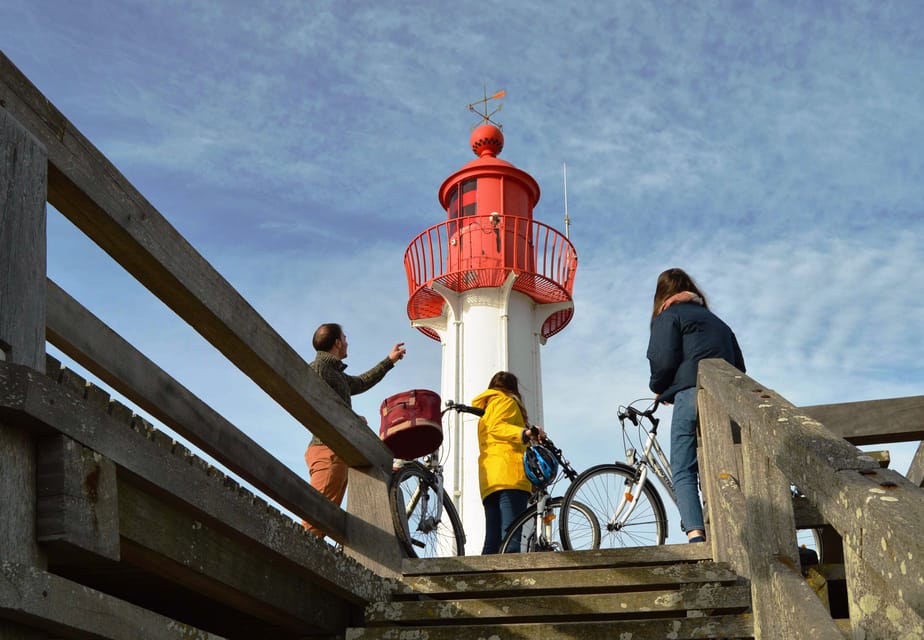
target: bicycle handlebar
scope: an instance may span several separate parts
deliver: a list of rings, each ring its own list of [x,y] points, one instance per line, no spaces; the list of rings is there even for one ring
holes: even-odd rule
[[[569,462],[564,458],[563,453],[548,436],[537,438],[538,443],[548,448],[558,460],[564,473],[570,480],[574,480],[578,475],[576,471],[571,467]],[[446,407],[443,412],[453,410],[463,413],[467,413],[478,416],[484,416],[485,410],[449,400],[445,403]],[[532,424],[529,428],[535,436],[538,434],[538,428]]]
[[[651,408],[644,411],[640,411],[631,405],[617,412],[617,416],[620,421],[627,419],[631,421],[633,425],[637,426],[639,425],[638,418],[642,417],[650,420],[654,425],[658,425],[659,420],[653,416],[659,404],[656,400]]]
[[[568,460],[565,458],[561,449],[555,445],[553,441],[547,436],[546,436],[537,440],[537,443],[545,447],[555,456],[559,463],[564,474],[572,481],[576,478],[578,474],[571,466]]]
[[[468,413],[477,416],[483,416],[485,412],[484,409],[482,409],[454,402],[453,400],[446,400],[446,408],[443,412],[450,410],[454,410],[461,413]]]

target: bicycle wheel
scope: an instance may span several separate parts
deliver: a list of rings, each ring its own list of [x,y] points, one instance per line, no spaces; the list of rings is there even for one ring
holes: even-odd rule
[[[663,503],[657,491],[651,482],[646,482],[634,503],[634,507],[629,517],[623,517],[614,525],[607,524],[626,493],[632,491],[636,482],[636,469],[621,463],[597,465],[580,474],[570,486],[564,497],[564,506],[560,520],[560,536],[565,548],[576,550],[656,545],[665,543],[667,520]],[[588,530],[585,521],[572,517],[576,510],[568,506],[576,502],[589,509],[594,515],[600,533],[595,543],[593,532]]]
[[[551,526],[552,539],[548,541],[542,541],[536,531],[536,513],[537,505],[533,505],[519,515],[515,521],[511,524],[500,547],[500,553],[532,552],[541,551],[559,551],[564,548],[559,537],[559,526]],[[571,521],[577,526],[580,522],[581,530],[591,537],[591,544],[599,547],[600,530],[592,510],[578,501],[573,501],[571,508],[576,512],[571,514]],[[549,499],[549,506],[555,519],[560,518],[561,507],[564,501],[562,497]]]
[[[417,461],[405,464],[393,474],[389,489],[389,498],[396,534],[408,557],[436,557],[464,555],[464,533],[461,521],[448,495],[444,492],[440,496],[436,479],[428,469]]]

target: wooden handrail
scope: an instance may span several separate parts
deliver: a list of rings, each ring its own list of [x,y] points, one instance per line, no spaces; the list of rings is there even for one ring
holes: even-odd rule
[[[142,409],[186,439],[284,507],[311,521],[340,543],[346,540],[345,514],[295,473],[161,369],[49,279],[46,296],[48,340],[71,358]]]
[[[357,414],[351,411],[292,348],[229,283],[221,276],[88,140],[29,81],[5,55],[0,52],[0,98],[6,110],[48,149],[48,201],[155,295],[180,316],[301,423],[330,446],[351,466],[390,468],[392,455]]]
[[[381,505],[385,499],[393,455],[359,415],[354,413],[267,322],[165,219],[85,136],[80,133],[0,51],[0,109],[42,148],[43,167],[47,165],[47,182],[29,189],[52,205],[210,343],[311,432],[320,437],[351,467],[350,515],[325,499],[291,471],[285,471],[263,450],[134,349],[53,283],[46,288],[52,306],[49,323],[43,324],[44,312],[28,330],[47,337],[75,360],[214,456],[218,461],[343,544],[348,554],[387,574],[395,570],[401,558],[390,518]],[[44,207],[40,207],[41,217],[32,231],[43,253],[32,256],[44,267]],[[46,291],[32,286],[29,298],[45,302]],[[191,416],[199,413],[208,419],[193,429]],[[162,386],[159,390],[149,380],[157,380]],[[44,341],[36,347],[43,353]]]
[[[751,579],[755,621],[755,637],[838,637],[835,625],[821,627],[815,635],[805,636],[807,623],[817,624],[818,611],[798,570],[790,483],[795,484],[843,538],[850,605],[850,624],[871,634],[866,637],[898,637],[901,629],[922,628],[924,593],[919,577],[924,574],[924,542],[919,532],[924,524],[924,492],[897,472],[879,468],[878,462],[775,393],[721,360],[702,361],[698,377],[704,489],[715,558],[728,562]],[[740,429],[740,445],[733,443],[732,427]]]

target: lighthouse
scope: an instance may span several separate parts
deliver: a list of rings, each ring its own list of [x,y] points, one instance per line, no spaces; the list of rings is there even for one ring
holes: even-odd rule
[[[421,232],[409,245],[404,256],[409,289],[408,313],[412,326],[441,344],[441,397],[465,404],[486,388],[493,374],[504,369],[515,374],[531,423],[543,424],[540,347],[569,323],[573,314],[572,292],[578,256],[567,237],[549,226],[533,219],[533,210],[540,197],[539,185],[530,175],[498,157],[505,145],[502,129],[486,116],[470,135],[470,146],[476,157],[444,180],[437,195],[447,219]],[[444,426],[444,481],[462,519],[467,539],[466,553],[477,554],[484,538],[484,516],[478,481],[477,417],[450,412]]]

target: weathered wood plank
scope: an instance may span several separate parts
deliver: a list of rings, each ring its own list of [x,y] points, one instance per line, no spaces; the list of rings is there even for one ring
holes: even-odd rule
[[[346,626],[351,605],[311,581],[309,572],[272,554],[265,553],[259,546],[234,540],[220,533],[209,523],[181,512],[127,482],[120,482],[118,496],[120,531],[125,547],[125,561],[167,579],[172,583],[287,631],[304,634],[326,633],[334,635]]]
[[[119,523],[115,464],[62,434],[39,439],[37,449],[37,486],[38,494],[36,536],[41,543],[65,548],[65,554],[75,549],[115,561],[119,560]]]
[[[46,267],[46,218],[45,214],[47,153],[43,145],[4,109],[0,107],[0,360],[26,365],[38,370],[44,370],[44,340],[45,304],[43,291]]]
[[[697,640],[709,638],[750,638],[752,634],[752,620],[749,614],[690,618],[671,618],[652,620],[640,620],[544,623],[540,622],[498,625],[471,624],[462,626],[394,627],[347,629],[346,640],[406,640],[416,638],[431,640],[459,640],[463,638],[473,638],[495,640],[521,640],[525,639],[558,640],[661,640],[668,638],[675,640]]]
[[[0,561],[9,561],[42,567],[46,567],[44,554],[35,542],[36,499],[34,438],[32,434],[20,428],[4,416],[0,414],[0,515]]]
[[[715,484],[714,503],[709,512],[715,518],[709,529],[709,535],[714,535],[714,541],[710,544],[716,561],[728,562],[737,573],[750,580],[752,568],[746,543],[746,532],[747,522],[741,515],[746,513],[745,499],[737,479],[728,474],[720,474]]]
[[[404,624],[435,622],[458,624],[471,620],[479,624],[529,621],[540,617],[545,620],[576,620],[609,616],[615,619],[643,611],[650,616],[693,610],[743,611],[750,606],[750,595],[748,587],[738,586],[725,587],[704,585],[693,588],[639,592],[545,596],[480,599],[423,600],[416,602],[374,603],[366,608],[366,623],[371,626],[392,623],[397,620]]]
[[[403,554],[394,531],[394,525],[389,506],[388,485],[391,473],[372,467],[362,469],[354,468],[349,469],[347,499],[349,515],[347,522],[347,543],[343,546],[346,554],[357,559],[363,564],[380,575],[394,577],[399,575]]]
[[[924,442],[921,442],[918,447],[906,474],[910,482],[924,488]]]
[[[268,549],[312,571],[318,583],[354,602],[366,602],[387,597],[388,589],[386,582],[351,559],[333,553],[329,546],[304,530],[300,525],[252,495],[216,469],[208,468],[204,461],[190,456],[184,448],[172,445],[170,439],[135,422],[131,429],[120,411],[103,412],[95,402],[88,403],[71,392],[62,389],[52,380],[25,367],[0,363],[0,420],[42,435],[48,435],[57,430],[115,462],[119,468],[118,474],[127,473],[163,492],[165,500],[174,500],[178,506],[187,505],[216,523],[220,523],[263,545]],[[345,519],[347,513],[336,510]]]
[[[219,461],[232,471],[287,508],[316,525],[335,540],[345,542],[345,531],[338,527],[343,518],[339,508],[318,492],[307,482],[267,452],[258,444],[171,377],[71,297],[53,282],[48,280],[48,340],[103,380],[117,391]]]
[[[219,637],[144,609],[38,569],[4,561],[0,566],[0,615],[46,632],[42,637],[80,637],[115,640],[222,640]]]
[[[850,623],[854,633],[853,637],[883,639],[924,637],[924,618],[909,605],[902,592],[898,592],[891,586],[891,576],[883,576],[849,547],[845,547],[845,570],[848,586],[848,602]],[[917,574],[919,583],[924,583],[924,576]],[[924,590],[924,586],[920,586],[919,591]]]
[[[766,585],[752,584],[752,599],[755,605],[754,618],[754,634],[757,639],[810,638],[814,640],[843,640],[844,637],[825,606],[801,575],[797,566],[783,559],[771,563],[767,576],[769,581]],[[762,600],[760,608],[764,610],[764,616],[758,613],[758,597]]]
[[[46,271],[45,192],[47,159],[45,148],[0,105],[0,364],[12,363],[44,371],[44,344],[45,302],[41,290]],[[0,415],[0,549],[0,560],[45,567],[45,557],[35,542],[35,463],[34,438],[10,424]]]
[[[524,571],[490,572],[458,575],[426,576],[405,577],[398,586],[396,596],[414,596],[418,595],[467,597],[480,596],[502,592],[507,595],[557,592],[555,593],[602,591],[612,592],[617,591],[664,589],[677,585],[703,583],[719,583],[734,584],[739,577],[726,566],[710,563],[678,563],[673,565],[560,570],[556,571]]]
[[[754,582],[765,575],[772,558],[784,559],[794,565],[798,563],[797,546],[790,482],[782,470],[767,456],[760,439],[753,437],[753,431],[763,429],[764,424],[748,422],[742,425],[742,441],[744,472],[742,484],[745,501],[745,529],[747,553],[750,559],[750,577]],[[755,626],[760,624],[760,608],[767,604],[755,602]],[[763,612],[769,615],[776,615],[768,609]]]
[[[448,574],[482,573],[486,571],[518,571],[556,569],[561,568],[584,569],[667,564],[682,562],[696,562],[713,559],[708,545],[682,544],[670,544],[647,547],[631,547],[585,551],[568,551],[552,553],[506,554],[479,556],[468,556],[421,559],[405,559],[402,564],[402,573],[406,576]]]
[[[744,500],[741,495],[738,480],[743,474],[742,449],[740,445],[740,426],[731,423],[727,411],[723,411],[707,389],[698,389],[697,396],[699,419],[700,445],[703,453],[700,457],[700,477],[708,522],[707,529],[708,542],[716,559],[730,562],[737,572],[746,578],[750,575],[747,554],[739,526],[741,522],[739,515],[744,512]]]
[[[48,201],[243,371],[301,423],[324,440],[351,466],[375,465],[387,470],[393,457],[373,431],[326,386],[295,351],[177,231],[63,115],[0,52],[0,98],[14,117],[47,148],[49,165],[48,182]]]
[[[924,396],[905,397],[802,407],[800,411],[828,427],[832,432],[856,445],[881,444],[924,440]]]

